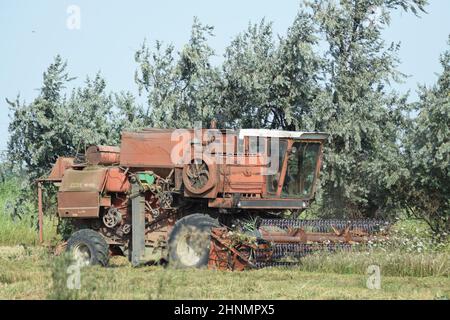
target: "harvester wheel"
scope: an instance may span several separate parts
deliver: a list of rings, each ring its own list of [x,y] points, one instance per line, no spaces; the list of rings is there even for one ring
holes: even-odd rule
[[[207,266],[209,258],[210,242],[210,236],[211,228],[218,226],[218,221],[208,215],[202,214],[193,214],[184,217],[176,222],[169,237],[169,264],[176,268],[201,268]]]
[[[67,243],[67,250],[72,253],[73,257],[79,264],[83,266],[94,265],[98,265],[107,266],[109,259],[109,246],[103,237],[97,232],[93,230],[89,229],[83,229],[77,231],[72,234]]]

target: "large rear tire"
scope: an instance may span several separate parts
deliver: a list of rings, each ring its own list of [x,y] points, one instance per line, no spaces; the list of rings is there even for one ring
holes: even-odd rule
[[[104,238],[97,232],[93,230],[89,229],[83,229],[73,233],[69,239],[67,243],[67,249],[73,256],[73,257],[77,263],[83,266],[93,265],[97,265],[106,266],[109,261],[109,246]]]
[[[176,222],[172,230],[168,240],[169,248],[169,265],[176,268],[202,268],[207,266],[209,258],[210,242],[210,233],[212,228],[219,225],[217,220],[205,214],[192,214],[181,219]]]

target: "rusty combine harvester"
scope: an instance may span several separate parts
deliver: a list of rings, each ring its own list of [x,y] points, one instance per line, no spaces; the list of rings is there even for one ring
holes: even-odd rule
[[[110,254],[122,254],[128,256],[133,265],[163,261],[178,267],[204,267],[235,270],[272,265],[285,265],[313,251],[346,248],[357,242],[363,242],[373,239],[383,226],[382,222],[370,220],[301,220],[284,218],[288,212],[293,219],[313,201],[321,164],[323,144],[328,135],[323,133],[254,129],[242,129],[238,131],[211,129],[195,130],[145,129],[138,132],[123,132],[120,146],[89,146],[84,155],[73,158],[59,157],[48,177],[39,181],[40,234],[42,239],[42,184],[49,181],[58,187],[58,214],[60,218],[71,219],[76,230],[67,241],[67,247],[82,263],[107,265]]]

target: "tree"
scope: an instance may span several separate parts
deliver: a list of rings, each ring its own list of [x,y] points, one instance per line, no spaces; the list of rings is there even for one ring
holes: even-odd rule
[[[241,127],[248,128],[257,128],[269,126],[269,120],[270,107],[272,103],[270,95],[270,86],[274,76],[275,46],[272,33],[272,23],[267,23],[263,20],[258,24],[249,25],[246,31],[238,35],[226,49],[225,60],[222,66],[222,81],[220,91],[220,103],[222,106],[219,112],[219,124],[224,127],[228,127],[237,128]]]
[[[328,47],[325,53],[325,91],[315,101],[315,112],[312,116],[318,125],[315,129],[328,131],[331,135],[326,151],[325,167],[322,183],[324,204],[322,209],[324,213],[335,215],[362,215],[367,216],[386,215],[388,206],[393,205],[391,187],[396,183],[400,169],[398,137],[405,121],[403,115],[405,107],[405,97],[401,97],[389,89],[390,82],[398,80],[403,76],[396,69],[398,61],[397,55],[398,45],[394,44],[387,46],[382,39],[381,30],[390,23],[390,11],[398,8],[409,9],[416,13],[420,10],[424,10],[425,1],[419,0],[359,0],[321,1],[317,0],[309,4],[321,34]],[[382,14],[374,20],[372,14],[376,8]]]
[[[70,146],[72,149],[70,154],[85,151],[81,147],[100,144],[118,144],[117,136],[114,130],[116,120],[114,110],[114,101],[112,96],[106,92],[106,82],[98,72],[93,79],[86,77],[85,86],[73,90],[70,97],[63,108],[66,121],[64,127],[65,133],[71,137]]]
[[[111,93],[106,92],[106,81],[98,72],[93,79],[87,77],[83,87],[74,88],[68,98],[62,93],[71,79],[67,72],[67,63],[58,55],[43,75],[43,84],[38,96],[32,103],[28,104],[21,102],[18,96],[14,102],[9,101],[11,113],[11,121],[9,127],[10,137],[8,143],[8,159],[17,166],[24,170],[26,176],[33,180],[48,173],[58,156],[74,156],[78,152],[84,152],[84,147],[94,144],[120,144],[120,132],[125,129],[136,129],[142,127],[145,123],[142,114],[142,109],[135,104],[134,98],[129,92]]]
[[[449,169],[450,165],[450,49],[441,55],[440,61],[443,69],[436,84],[430,88],[424,86],[420,87],[420,99],[414,106],[419,115],[412,122],[405,139],[405,156],[408,170],[402,179],[403,189],[399,192],[404,196],[403,203],[412,215],[425,220],[437,236],[441,238],[447,238],[450,231],[450,173]],[[450,36],[448,43],[450,47]]]
[[[214,103],[217,92],[215,88],[219,77],[217,70],[212,67],[209,60],[214,53],[207,43],[208,37],[213,35],[211,26],[201,24],[195,17],[190,39],[178,54],[178,60],[174,56],[174,47],[171,45],[163,47],[162,43],[157,40],[154,53],[150,50],[145,41],[140,50],[136,51],[135,59],[139,66],[135,76],[135,80],[141,92],[146,91],[148,108],[144,117],[145,124],[157,127],[192,127],[197,120],[207,123],[214,117],[216,103]]]
[[[134,95],[129,92],[121,92],[115,93],[113,95],[115,110],[112,132],[113,135],[112,140],[115,141],[120,141],[121,133],[126,130],[131,131],[135,131],[142,128],[146,126],[145,118],[146,119],[145,113],[142,106],[136,104]]]
[[[143,120],[146,125],[152,126],[152,125],[164,127],[164,119],[171,121],[175,106],[176,92],[176,84],[173,78],[175,72],[174,59],[173,55],[174,47],[170,45],[164,48],[161,42],[157,41],[155,45],[155,52],[151,52],[146,43],[143,43],[141,49],[136,52],[135,57],[135,61],[139,64],[138,69],[135,74],[135,81],[138,85],[140,94],[145,90],[147,97],[147,107],[143,115]]]
[[[321,66],[322,60],[314,50],[317,43],[316,31],[311,14],[300,10],[286,36],[278,36],[278,42],[273,39],[272,23],[263,20],[258,24],[250,24],[247,30],[237,36],[226,50],[225,59],[222,67],[223,79],[220,95],[223,125],[233,127],[248,127],[293,130],[301,130],[312,125],[306,121],[311,117],[303,115],[311,113],[312,102],[320,92]]]
[[[323,1],[309,1],[299,12],[285,37],[279,36],[277,41],[273,40],[272,25],[263,20],[258,24],[250,25],[246,31],[236,37],[227,49],[222,69],[222,84],[220,88],[221,122],[224,127],[248,127],[299,130],[325,131],[331,134],[326,150],[324,173],[321,180],[323,204],[320,213],[327,215],[367,216],[386,215],[394,207],[392,189],[402,170],[398,137],[406,122],[402,112],[406,109],[406,98],[390,90],[390,82],[399,80],[403,76],[397,70],[397,53],[399,46],[395,44],[385,45],[380,33],[390,20],[390,11],[400,8],[417,12],[424,9],[425,0],[357,0]],[[380,17],[372,14],[377,11],[381,12]]]
[[[22,209],[28,207],[22,204],[34,198],[30,192],[34,192],[33,183],[37,178],[47,175],[58,156],[74,156],[78,153],[84,153],[84,147],[94,144],[119,144],[121,131],[125,129],[137,129],[143,125],[141,108],[136,106],[134,98],[129,92],[122,92],[114,94],[106,92],[106,82],[98,72],[93,79],[86,77],[85,86],[73,89],[69,98],[64,95],[63,91],[72,79],[66,71],[67,65],[60,56],[56,56],[54,61],[43,75],[43,84],[38,96],[32,103],[28,104],[21,102],[18,96],[14,102],[9,101],[11,112],[11,121],[9,127],[10,137],[8,143],[8,160],[20,170],[20,176],[23,182],[21,190],[12,214],[20,216],[25,213]],[[34,207],[36,201],[32,201],[30,207]]]
[[[8,158],[19,167],[24,169],[28,177],[33,180],[45,174],[51,167],[58,155],[67,154],[71,152],[71,138],[66,132],[65,127],[67,118],[63,116],[65,112],[63,107],[65,100],[63,92],[68,82],[74,79],[70,77],[66,70],[67,64],[58,54],[43,75],[43,83],[38,96],[32,103],[28,104],[20,101],[20,97],[17,97],[15,101],[6,100],[10,104],[11,121],[9,125]]]

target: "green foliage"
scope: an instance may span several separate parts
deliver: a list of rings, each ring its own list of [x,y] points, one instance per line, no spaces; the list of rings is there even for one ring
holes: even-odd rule
[[[38,244],[39,239],[37,225],[37,212],[35,208],[35,198],[31,199],[23,199],[20,186],[16,179],[10,179],[0,184],[0,245],[15,245],[19,244],[28,245],[33,245]],[[56,230],[58,221],[56,217],[47,215],[44,219],[44,238],[45,244],[54,245],[61,239]]]
[[[300,11],[289,29],[285,37],[278,36],[278,41],[273,40],[272,23],[267,23],[264,19],[258,24],[251,24],[246,31],[237,36],[226,50],[223,66],[222,84],[220,90],[220,107],[219,119],[223,126],[228,127],[281,128],[294,130],[307,129],[311,126],[304,115],[311,112],[312,102],[320,91],[318,83],[321,78],[320,67],[322,61],[313,50],[318,40],[315,34],[315,28],[310,14]]]
[[[39,96],[30,104],[21,103],[19,96],[14,102],[9,101],[11,113],[11,121],[9,125],[10,138],[8,144],[8,155],[10,160],[20,168],[24,167],[28,178],[32,181],[42,175],[49,169],[56,159],[59,154],[70,154],[71,150],[70,137],[67,133],[65,120],[63,106],[65,100],[62,91],[66,86],[68,82],[72,80],[66,71],[67,64],[62,59],[59,54],[43,75],[43,85],[39,92]]]
[[[392,249],[404,252],[412,253],[433,252],[450,252],[450,241],[442,241],[445,239],[437,239],[436,235],[427,223],[422,218],[416,219],[406,217],[404,218],[399,218],[397,222],[389,229],[389,240],[381,246],[388,250]]]
[[[424,219],[438,236],[442,238],[447,238],[450,231],[450,173],[449,169],[450,165],[450,49],[441,55],[441,62],[443,70],[439,77],[437,84],[430,88],[420,87],[420,100],[415,105],[418,115],[409,127],[404,141],[405,149],[406,166],[408,170],[403,177],[402,186],[409,186],[402,192],[404,204],[412,215]]]
[[[135,103],[134,97],[130,93],[124,92],[112,94],[106,91],[106,82],[98,72],[93,79],[87,77],[84,86],[72,90],[71,95],[67,98],[63,91],[72,79],[67,72],[67,63],[58,55],[43,75],[43,85],[38,96],[31,104],[20,102],[20,96],[13,102],[9,101],[11,112],[11,122],[9,126],[10,137],[8,145],[8,159],[20,170],[24,170],[23,178],[29,178],[30,182],[44,175],[48,172],[59,155],[73,156],[78,152],[84,152],[83,148],[92,144],[118,144],[120,139],[118,131],[128,128],[140,128],[143,124],[139,117],[141,110]]]
[[[78,149],[80,145],[104,144],[117,143],[114,139],[115,135],[113,131],[114,121],[113,104],[112,97],[105,92],[106,83],[99,73],[92,80],[88,77],[83,88],[78,88],[73,91],[64,108],[64,113],[63,117],[71,120],[63,125],[65,129],[71,137],[70,145]]]
[[[144,42],[135,55],[137,66],[135,82],[146,99],[145,107],[138,105],[130,92],[111,93],[106,91],[106,82],[99,73],[92,79],[88,77],[83,87],[73,89],[67,98],[64,90],[72,79],[66,71],[66,64],[58,55],[44,74],[42,87],[37,98],[30,105],[20,101],[20,96],[11,104],[11,119],[8,158],[15,166],[17,172],[24,172],[24,185],[47,172],[58,155],[74,155],[90,144],[118,144],[122,130],[135,130],[146,126],[178,128],[190,128],[199,120],[206,127],[214,117],[222,128],[254,127],[293,130],[325,131],[331,134],[325,149],[324,166],[314,216],[373,216],[390,217],[407,208],[412,215],[425,219],[434,232],[446,236],[449,226],[448,214],[450,205],[448,198],[449,127],[449,53],[444,54],[442,60],[444,71],[433,89],[421,88],[420,101],[413,106],[420,112],[416,119],[408,119],[407,97],[392,90],[391,83],[402,79],[403,75],[397,70],[399,44],[386,44],[380,34],[389,25],[393,10],[409,11],[417,15],[425,10],[427,0],[310,0],[301,5],[292,24],[284,35],[273,35],[272,23],[265,20],[254,24],[235,37],[226,49],[223,62],[216,67],[210,62],[215,53],[208,44],[214,29],[194,18],[189,40],[177,53],[173,45],[165,45],[158,40],[152,49]],[[31,194],[24,192],[22,200],[31,199]]]
[[[148,108],[144,115],[144,123],[155,127],[172,128],[186,128],[193,127],[196,121],[207,123],[215,117],[217,105],[215,101],[218,92],[215,87],[219,77],[218,71],[211,65],[210,60],[214,53],[207,43],[208,38],[212,36],[213,27],[201,24],[195,17],[189,41],[178,54],[178,61],[174,56],[174,47],[170,45],[164,48],[162,43],[157,41],[155,47],[156,52],[152,52],[144,41],[140,50],[136,52],[135,59],[138,64],[138,69],[135,76],[135,80],[141,92],[145,90],[147,96]]]
[[[402,170],[399,149],[397,142],[399,129],[403,126],[405,120],[402,112],[405,108],[405,97],[400,97],[389,89],[389,82],[398,80],[401,76],[396,69],[398,61],[397,55],[398,45],[386,45],[381,37],[381,32],[389,23],[390,11],[399,7],[422,8],[422,4],[411,1],[352,1],[343,0],[338,2],[334,1],[313,1],[310,5],[321,36],[326,43],[327,48],[324,55],[326,79],[324,91],[315,102],[317,106],[315,112],[309,115],[319,123],[318,129],[331,133],[330,141],[325,150],[326,154],[322,181],[323,201],[322,212],[327,215],[366,216],[385,216],[391,211],[393,205],[391,187],[396,181],[398,172]],[[374,7],[383,13],[374,21],[371,17]]]

